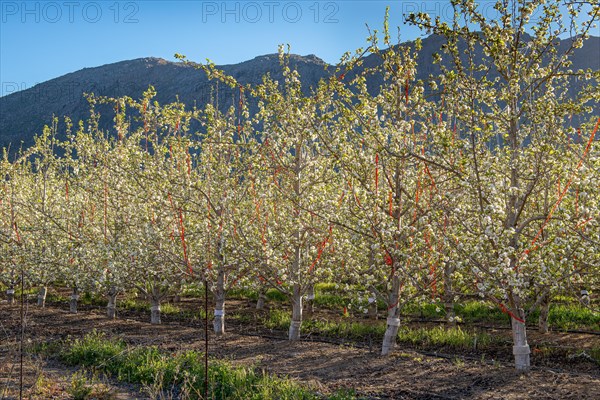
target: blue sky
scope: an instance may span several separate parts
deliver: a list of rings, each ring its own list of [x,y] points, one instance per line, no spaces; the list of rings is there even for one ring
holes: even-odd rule
[[[97,66],[124,60],[152,56],[173,60],[174,52],[185,54],[190,60],[203,61],[208,58],[218,65],[236,63],[264,54],[276,52],[279,44],[290,44],[293,52],[301,55],[314,54],[331,63],[335,63],[343,53],[365,45],[368,33],[365,24],[373,28],[381,28],[386,6],[390,5],[390,23],[392,27],[400,26],[402,41],[415,39],[420,33],[414,28],[403,24],[403,14],[412,11],[422,11],[448,19],[453,14],[448,0],[391,0],[386,1],[350,0],[328,1],[307,0],[209,1],[198,0],[176,1],[146,0],[131,1],[99,0],[14,1],[0,0],[0,96],[4,95],[83,68]],[[491,0],[480,0],[492,15]]]
[[[0,34],[0,80],[3,84],[0,96],[84,68],[130,59],[152,56],[173,60],[174,52],[183,53],[191,60],[204,61],[207,57],[219,65],[237,63],[264,54],[277,52],[277,44],[290,43],[293,54],[314,54],[331,63],[336,62],[344,52],[364,45],[367,34],[365,23],[374,28],[381,27],[387,3],[391,4],[392,24],[401,24],[402,12],[408,2],[390,1],[202,1],[198,0],[176,1],[143,0],[139,1],[79,1],[75,0],[41,1],[1,1]],[[414,38],[416,33],[407,31],[406,39]]]

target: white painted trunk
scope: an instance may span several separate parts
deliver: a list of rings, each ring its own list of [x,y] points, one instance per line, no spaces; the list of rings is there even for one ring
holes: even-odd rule
[[[116,288],[117,287],[111,286],[108,292],[107,317],[110,319],[115,319],[116,317],[116,300],[118,292]]]
[[[256,305],[256,309],[259,310],[263,310],[265,305],[266,297],[265,291],[266,290],[262,289],[259,291],[258,298]]]
[[[151,310],[151,324],[161,324],[161,315],[160,302],[161,304],[160,298],[151,297],[150,301],[151,303],[150,312]]]
[[[289,329],[289,340],[298,340],[300,339],[302,320],[302,296],[300,290],[300,285],[294,285],[292,300],[292,318]]]
[[[40,307],[45,307],[45,303],[47,294],[47,288],[46,286],[42,286],[39,291],[38,294],[37,301],[37,305]]]
[[[214,331],[216,335],[220,335],[224,334],[224,312],[225,294],[224,283],[225,279],[224,276],[224,272],[222,269],[218,272],[216,286],[214,293],[215,303],[214,319],[213,323]]]
[[[14,300],[15,294],[14,286],[10,286],[9,289],[8,288],[6,292],[8,305],[9,304],[14,304]]]
[[[454,306],[454,292],[453,292],[451,275],[453,268],[447,265],[444,269],[444,300],[445,316],[447,323],[451,326],[456,326],[456,316]]]
[[[515,362],[515,367],[518,371],[527,372],[530,368],[530,348],[527,342],[526,332],[526,328],[525,324],[511,317],[512,324],[513,344],[513,351]],[[520,318],[524,319],[524,314],[522,308],[518,314]]]
[[[448,324],[448,325],[452,326],[456,326],[456,316],[454,308],[454,302],[450,301],[452,302],[446,302],[444,303],[445,311],[445,317]]]
[[[389,296],[388,313],[386,329],[383,340],[381,355],[387,355],[394,349],[400,324],[398,302],[399,304],[400,281],[398,277],[394,276],[392,279],[392,288]]]
[[[181,301],[182,282],[180,279],[176,284],[175,287],[175,294],[173,298],[173,303],[180,303]]]
[[[582,289],[580,293],[581,295],[581,302],[586,306],[590,304],[590,300],[589,293],[586,289]]]
[[[398,333],[400,322],[399,318],[394,316],[390,317],[388,315],[387,321],[387,325],[386,330],[384,336],[382,347],[382,355],[387,355],[395,348],[396,340]]]
[[[163,294],[158,286],[154,286],[148,295],[151,305],[150,309],[151,313],[151,324],[161,324],[161,310],[160,306],[163,298]]]
[[[77,287],[73,287],[73,291],[70,300],[70,313],[77,313],[78,311],[78,300],[79,298],[78,291]]]
[[[370,319],[378,320],[378,316],[377,301],[376,294],[372,293],[368,299],[368,306],[367,313]]]
[[[549,313],[549,309],[550,303],[546,297],[541,303],[540,306],[540,312],[538,322],[538,326],[539,332],[544,334],[548,333],[549,329],[548,321]]]
[[[224,301],[217,301],[214,312],[214,319],[213,323],[214,331],[216,335],[220,335],[224,334],[224,316],[225,314]]]

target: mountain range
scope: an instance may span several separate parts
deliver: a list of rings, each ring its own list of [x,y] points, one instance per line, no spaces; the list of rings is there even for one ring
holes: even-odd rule
[[[188,64],[168,61],[160,58],[148,57],[83,69],[36,85],[31,88],[0,97],[0,148],[11,146],[11,153],[21,146],[26,147],[32,144],[34,135],[41,133],[44,125],[51,123],[53,117],[69,116],[75,122],[89,117],[89,106],[82,93],[114,97],[126,95],[138,99],[150,84],[158,90],[156,100],[163,104],[179,99],[187,105],[201,107],[209,101],[218,99],[219,108],[225,109],[235,104],[235,95],[230,88],[221,87],[217,95],[214,83],[209,81],[203,72]],[[277,79],[282,77],[278,54],[262,55],[238,64],[217,66],[244,84],[259,84],[265,72]],[[291,55],[290,60],[291,67],[298,69],[305,89],[316,86],[320,79],[332,74],[335,68],[314,55],[303,56]],[[422,40],[423,47],[417,59],[418,69],[417,79],[424,79],[441,71],[439,65],[433,64],[433,54],[439,52],[444,42],[443,38],[432,35]],[[582,48],[576,50],[571,58],[573,62],[572,69],[600,70],[600,37],[591,37]],[[363,67],[376,65],[380,61],[376,55],[365,56]],[[369,88],[376,88],[382,78],[374,76],[369,83]],[[568,39],[559,43],[559,50],[569,45]]]

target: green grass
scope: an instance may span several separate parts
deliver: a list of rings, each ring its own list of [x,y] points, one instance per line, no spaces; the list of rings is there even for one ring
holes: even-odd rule
[[[286,295],[277,289],[271,288],[267,290],[265,295],[268,300],[280,302],[284,302],[288,301],[288,299]]]
[[[480,349],[487,347],[499,340],[486,333],[477,333],[457,327],[449,328],[440,326],[431,328],[425,327],[415,329],[407,327],[401,327],[398,334],[398,341],[420,348],[442,347],[458,350],[472,349],[476,347]],[[326,337],[350,339],[359,339],[374,338],[379,340],[383,337],[386,327],[384,319],[376,324],[370,324],[362,322],[342,321],[336,322],[314,319],[303,320],[302,330],[303,334],[312,333]],[[264,320],[265,327],[269,329],[284,330],[289,329],[290,319],[289,311],[273,309]]]
[[[76,339],[69,343],[67,350],[60,349],[60,354],[62,361],[69,365],[76,365],[88,367],[96,367],[100,369],[106,369],[110,370],[114,369],[118,357],[126,352],[126,344],[120,340],[106,340],[103,334],[94,331],[80,339]]]
[[[418,316],[421,318],[434,319],[444,318],[445,314],[445,310],[443,304],[435,303],[410,303],[403,307],[403,315]]]
[[[581,329],[600,330],[600,313],[596,313],[589,309],[578,305],[560,304],[551,304],[548,319],[549,324],[551,328],[562,330],[575,329]]]
[[[162,316],[171,316],[183,319],[203,319],[205,314],[205,310],[198,309],[196,310],[192,310],[184,308],[172,303],[165,302],[160,305]],[[125,299],[121,301],[117,301],[117,307],[122,310],[126,310],[138,312],[150,312],[150,304],[146,301],[135,299]]]
[[[157,386],[163,390],[177,386],[181,393],[186,393],[192,398],[199,398],[204,391],[204,362],[202,353],[191,351],[173,354],[167,354],[154,347],[129,347],[121,340],[109,340],[102,334],[94,332],[80,339],[66,343],[59,356],[66,364],[88,367],[108,373],[122,381]],[[299,383],[288,379],[269,375],[255,367],[237,367],[223,361],[211,360],[209,365],[208,376],[209,397],[213,399],[254,400],[266,399],[313,400],[324,398],[316,395]],[[329,399],[349,400],[357,398],[352,391],[335,392]]]
[[[126,298],[121,300],[117,300],[116,304],[118,308],[127,310],[132,311],[142,312],[149,311],[150,306],[148,302],[132,298]],[[161,314],[163,308],[161,303]]]
[[[258,299],[258,294],[256,290],[249,289],[245,288],[234,288],[228,291],[227,297],[231,299],[247,299],[255,301],[259,300]]]
[[[316,293],[338,293],[339,291],[339,284],[334,283],[330,282],[322,282],[324,283],[319,283],[315,284],[314,288]]]
[[[559,302],[554,301],[550,306],[549,319],[549,324],[552,329],[561,330],[577,329],[600,330],[600,313],[597,313],[576,303],[565,301],[573,299],[562,296]],[[488,302],[482,301],[469,301],[464,303],[456,303],[455,308],[456,314],[462,321],[472,323],[490,323],[509,322],[509,317],[501,311],[499,307]],[[430,303],[426,303],[420,304],[414,303],[407,305],[404,309],[405,315],[409,315],[413,316],[418,315],[423,318],[432,319],[444,318],[445,311],[442,304]],[[528,318],[528,324],[535,325],[539,316],[539,310],[535,310]]]
[[[551,329],[563,330],[576,329],[600,330],[600,314],[593,311],[578,304],[551,303],[548,320]],[[509,322],[509,317],[500,310],[500,308],[490,303],[473,301],[462,304],[456,304],[455,308],[456,314],[466,322]],[[528,316],[528,324],[536,325],[539,315],[539,309]]]
[[[190,283],[185,285],[184,285],[181,291],[181,296],[184,297],[197,297],[203,298],[204,296],[204,289],[203,285],[195,283]]]
[[[382,324],[372,325],[359,322],[350,322],[346,321],[336,322],[332,322],[321,320],[308,320],[303,323],[303,333],[312,332],[328,337],[354,339],[363,339],[371,337],[383,337],[385,330],[385,326]]]
[[[102,307],[107,305],[107,298],[97,293],[95,293],[85,292],[80,298],[79,300],[81,304],[86,305]]]
[[[341,296],[337,294],[325,293],[320,293],[316,292],[314,302],[315,306],[331,309],[338,310],[343,309],[344,306],[348,305],[351,301],[350,297]]]
[[[320,283],[315,285],[315,297],[314,302],[315,306],[335,310],[341,310],[349,305],[353,304],[353,296],[349,293],[340,289],[341,285],[334,283]],[[351,286],[351,290],[353,293],[357,293],[361,290],[356,286]]]
[[[267,317],[263,321],[264,325],[267,329],[271,329],[282,330],[289,328],[290,323],[291,319],[290,312],[288,311],[277,309],[271,309]]]
[[[46,297],[46,303],[68,303],[70,300],[70,298],[60,295],[61,294],[47,292]]]
[[[501,322],[499,321],[507,322],[509,317],[501,311],[499,307],[488,302],[478,301],[471,301],[460,304],[461,303],[455,305],[455,309],[456,315],[466,322]]]
[[[449,328],[441,327],[412,329],[401,327],[398,334],[399,342],[408,343],[416,347],[437,347],[450,348],[454,350],[465,350],[479,348],[485,348],[497,340],[488,334],[482,333],[476,333],[461,329],[460,327]]]

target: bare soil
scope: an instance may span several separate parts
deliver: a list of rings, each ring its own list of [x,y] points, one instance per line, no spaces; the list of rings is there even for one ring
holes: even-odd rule
[[[209,333],[209,352],[211,356],[238,364],[253,365],[268,372],[303,382],[317,392],[330,393],[340,388],[352,388],[365,398],[376,399],[600,399],[600,367],[585,356],[585,350],[600,346],[600,336],[591,334],[552,332],[543,336],[534,331],[529,332],[533,369],[527,374],[517,374],[511,366],[510,331],[499,327],[490,332],[506,337],[506,343],[482,352],[475,349],[460,354],[446,349],[412,349],[400,344],[390,357],[378,356],[379,343],[354,342],[310,336],[300,342],[287,342],[285,332],[269,331],[255,325],[226,320],[227,333],[219,338]],[[42,310],[30,303],[26,308],[26,348],[35,344],[56,342],[71,337],[80,337],[93,330],[104,332],[110,337],[122,339],[132,345],[155,345],[170,352],[204,348],[204,328],[201,321],[189,321],[163,316],[163,324],[159,326],[149,324],[149,315],[133,311],[121,312],[116,320],[107,320],[103,308],[83,306],[78,314],[68,314],[68,305],[51,304]],[[19,357],[20,307],[0,304],[0,398],[17,398],[19,382]],[[69,399],[65,391],[74,370],[51,360],[43,360],[31,354],[25,354],[25,398]],[[113,399],[143,399],[149,397],[140,393],[140,387],[122,384],[103,378],[112,391]],[[255,320],[259,318],[249,301],[228,302],[228,309],[245,313]],[[32,388],[41,375],[53,384],[40,396]],[[181,306],[199,309],[200,300],[186,299]],[[551,355],[546,354],[549,347],[554,350]],[[324,314],[321,318],[337,316]]]

